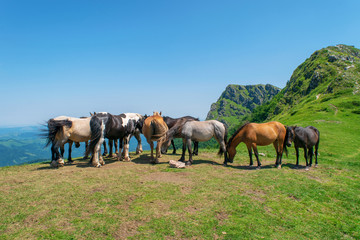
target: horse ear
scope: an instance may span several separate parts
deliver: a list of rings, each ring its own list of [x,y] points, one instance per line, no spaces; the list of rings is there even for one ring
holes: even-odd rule
[[[94,115],[90,112],[89,111],[91,117],[92,116]]]
[[[160,111],[159,115],[161,116],[162,115],[162,111]]]

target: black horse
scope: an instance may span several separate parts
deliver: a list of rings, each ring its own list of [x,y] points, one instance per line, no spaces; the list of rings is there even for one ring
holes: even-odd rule
[[[179,118],[173,118],[166,116],[163,117],[163,118],[169,129],[169,130],[175,126],[176,124],[177,128],[177,129],[183,125],[186,122],[190,120],[199,121],[199,118],[197,118],[190,116],[186,116]],[[195,141],[194,144],[194,148],[193,153],[194,155],[198,155],[198,142]],[[174,140],[171,140],[171,145],[173,146],[173,150],[172,154],[176,154],[176,148],[174,142]],[[164,154],[167,152],[167,148],[162,148],[162,149],[161,153]],[[186,146],[183,146],[183,150],[184,148]]]
[[[92,154],[95,159],[92,160],[94,166],[99,168],[102,160],[100,156],[100,164],[98,159],[99,155],[100,146],[103,142],[105,137],[110,140],[114,140],[119,139],[120,144],[119,148],[118,161],[124,156],[124,161],[130,161],[129,152],[129,141],[132,135],[139,136],[138,143],[137,151],[142,151],[141,140],[139,134],[141,131],[142,127],[145,117],[139,114],[133,113],[128,113],[117,115],[113,115],[109,113],[98,113],[92,117],[90,122],[91,134],[91,140],[87,149],[86,154],[92,153]],[[124,144],[124,154],[121,153]]]
[[[290,147],[292,142],[294,142],[296,153],[296,167],[300,166],[299,165],[299,152],[298,148],[304,148],[304,155],[306,162],[306,169],[310,168],[312,164],[312,160],[314,153],[313,148],[315,145],[315,168],[319,162],[317,160],[319,143],[320,139],[320,132],[315,127],[311,126],[306,127],[306,128],[294,126],[286,127],[286,134],[285,141],[287,146]],[[308,154],[310,157],[310,161],[308,164]]]

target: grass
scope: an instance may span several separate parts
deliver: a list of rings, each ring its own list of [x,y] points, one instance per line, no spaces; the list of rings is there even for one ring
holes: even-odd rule
[[[338,98],[301,103],[290,112],[280,115],[277,120],[287,125],[314,126],[321,131],[319,166],[306,171],[304,167],[295,170],[295,158],[294,149],[290,148],[288,157],[284,156],[282,169],[274,168],[275,152],[272,146],[259,147],[259,151],[266,155],[260,159],[263,165],[261,171],[248,166],[249,160],[245,145],[240,143],[234,163],[225,168],[222,164],[223,160],[216,155],[217,149],[199,149],[199,156],[195,156],[193,165],[185,169],[169,169],[168,160],[179,159],[180,155],[163,155],[158,165],[149,165],[149,151],[139,155],[131,154],[132,162],[119,162],[112,159],[106,159],[106,165],[98,169],[89,166],[86,161],[77,159],[74,164],[57,169],[50,168],[48,163],[42,163],[0,168],[0,239],[263,239],[360,239],[360,127],[359,123],[360,115],[352,113],[359,100],[358,96],[349,95]],[[303,150],[300,150],[300,164],[304,166]]]

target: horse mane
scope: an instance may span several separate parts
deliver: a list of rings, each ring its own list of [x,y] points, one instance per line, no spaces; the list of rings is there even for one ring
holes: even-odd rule
[[[237,129],[233,135],[232,135],[228,141],[227,146],[230,146],[231,143],[237,134],[246,126],[251,122],[246,122],[246,123],[241,126],[241,127]]]

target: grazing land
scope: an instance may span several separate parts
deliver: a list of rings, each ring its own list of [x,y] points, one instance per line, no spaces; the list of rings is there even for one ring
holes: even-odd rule
[[[359,115],[340,110],[335,114],[330,108],[321,119],[309,113],[307,118],[296,118],[306,126],[309,122],[321,131],[319,166],[306,171],[304,167],[305,162],[301,151],[300,163],[303,167],[295,170],[295,157],[293,148],[289,148],[289,157],[284,156],[282,169],[274,168],[275,152],[272,146],[259,147],[259,152],[266,154],[260,158],[264,167],[260,170],[248,166],[249,160],[245,145],[240,143],[234,163],[227,167],[222,166],[223,159],[216,155],[217,150],[199,149],[199,156],[195,156],[193,165],[184,169],[169,169],[168,160],[179,159],[179,155],[163,155],[158,165],[149,164],[149,151],[139,155],[131,154],[132,162],[123,162],[107,159],[107,164],[99,169],[91,167],[83,160],[78,160],[73,164],[57,169],[50,168],[48,162],[20,166],[4,167],[0,169],[0,205],[0,239],[7,239],[187,239],[351,239],[360,239],[360,151],[358,147],[360,143]],[[295,119],[288,118],[289,123],[296,123]]]

